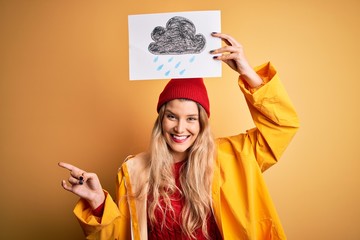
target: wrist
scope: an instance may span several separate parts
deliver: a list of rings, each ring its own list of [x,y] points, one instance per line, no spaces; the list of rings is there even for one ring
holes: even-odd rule
[[[93,210],[99,207],[105,200],[105,194],[103,190],[101,193],[94,194],[94,198],[93,196],[92,200],[88,200],[88,202],[90,206]]]
[[[256,88],[261,86],[262,84],[263,86],[263,81],[259,75],[250,67],[245,70],[241,71],[240,76],[241,76],[243,80],[245,80],[247,84],[248,84],[250,88]]]

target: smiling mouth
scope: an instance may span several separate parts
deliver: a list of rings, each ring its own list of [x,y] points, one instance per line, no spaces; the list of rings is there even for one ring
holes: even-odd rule
[[[189,135],[185,136],[180,136],[172,134],[171,133],[172,140],[177,143],[182,143],[186,141],[190,136]]]

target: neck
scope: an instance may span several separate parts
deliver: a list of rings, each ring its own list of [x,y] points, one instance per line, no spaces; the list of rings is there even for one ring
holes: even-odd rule
[[[187,152],[179,153],[175,153],[173,152],[172,154],[174,163],[180,162],[185,160],[186,158],[187,160],[188,154]]]

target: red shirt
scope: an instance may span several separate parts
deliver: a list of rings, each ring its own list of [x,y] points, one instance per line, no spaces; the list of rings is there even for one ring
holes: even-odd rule
[[[182,231],[180,225],[181,221],[180,217],[183,206],[183,201],[182,201],[180,192],[176,192],[171,198],[171,202],[174,212],[166,213],[165,220],[165,226],[163,227],[161,226],[163,218],[163,215],[160,210],[155,210],[155,215],[158,220],[156,225],[152,226],[148,220],[148,240],[190,240]],[[208,233],[211,240],[220,240],[222,239],[221,235],[217,226],[213,214],[208,218],[207,226],[208,224]],[[174,170],[176,184],[179,189],[181,187],[179,179],[181,166],[185,163],[185,161],[174,164]],[[195,240],[206,240],[201,228],[200,228],[195,231]]]

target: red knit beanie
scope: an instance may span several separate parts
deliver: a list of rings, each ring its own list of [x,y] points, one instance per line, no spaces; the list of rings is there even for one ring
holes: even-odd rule
[[[187,78],[183,79],[171,79],[167,84],[162,92],[159,97],[157,108],[158,113],[162,105],[172,100],[177,99],[188,99],[196,102],[200,104],[204,108],[207,113],[208,117],[210,117],[210,106],[207,91],[202,78]]]

